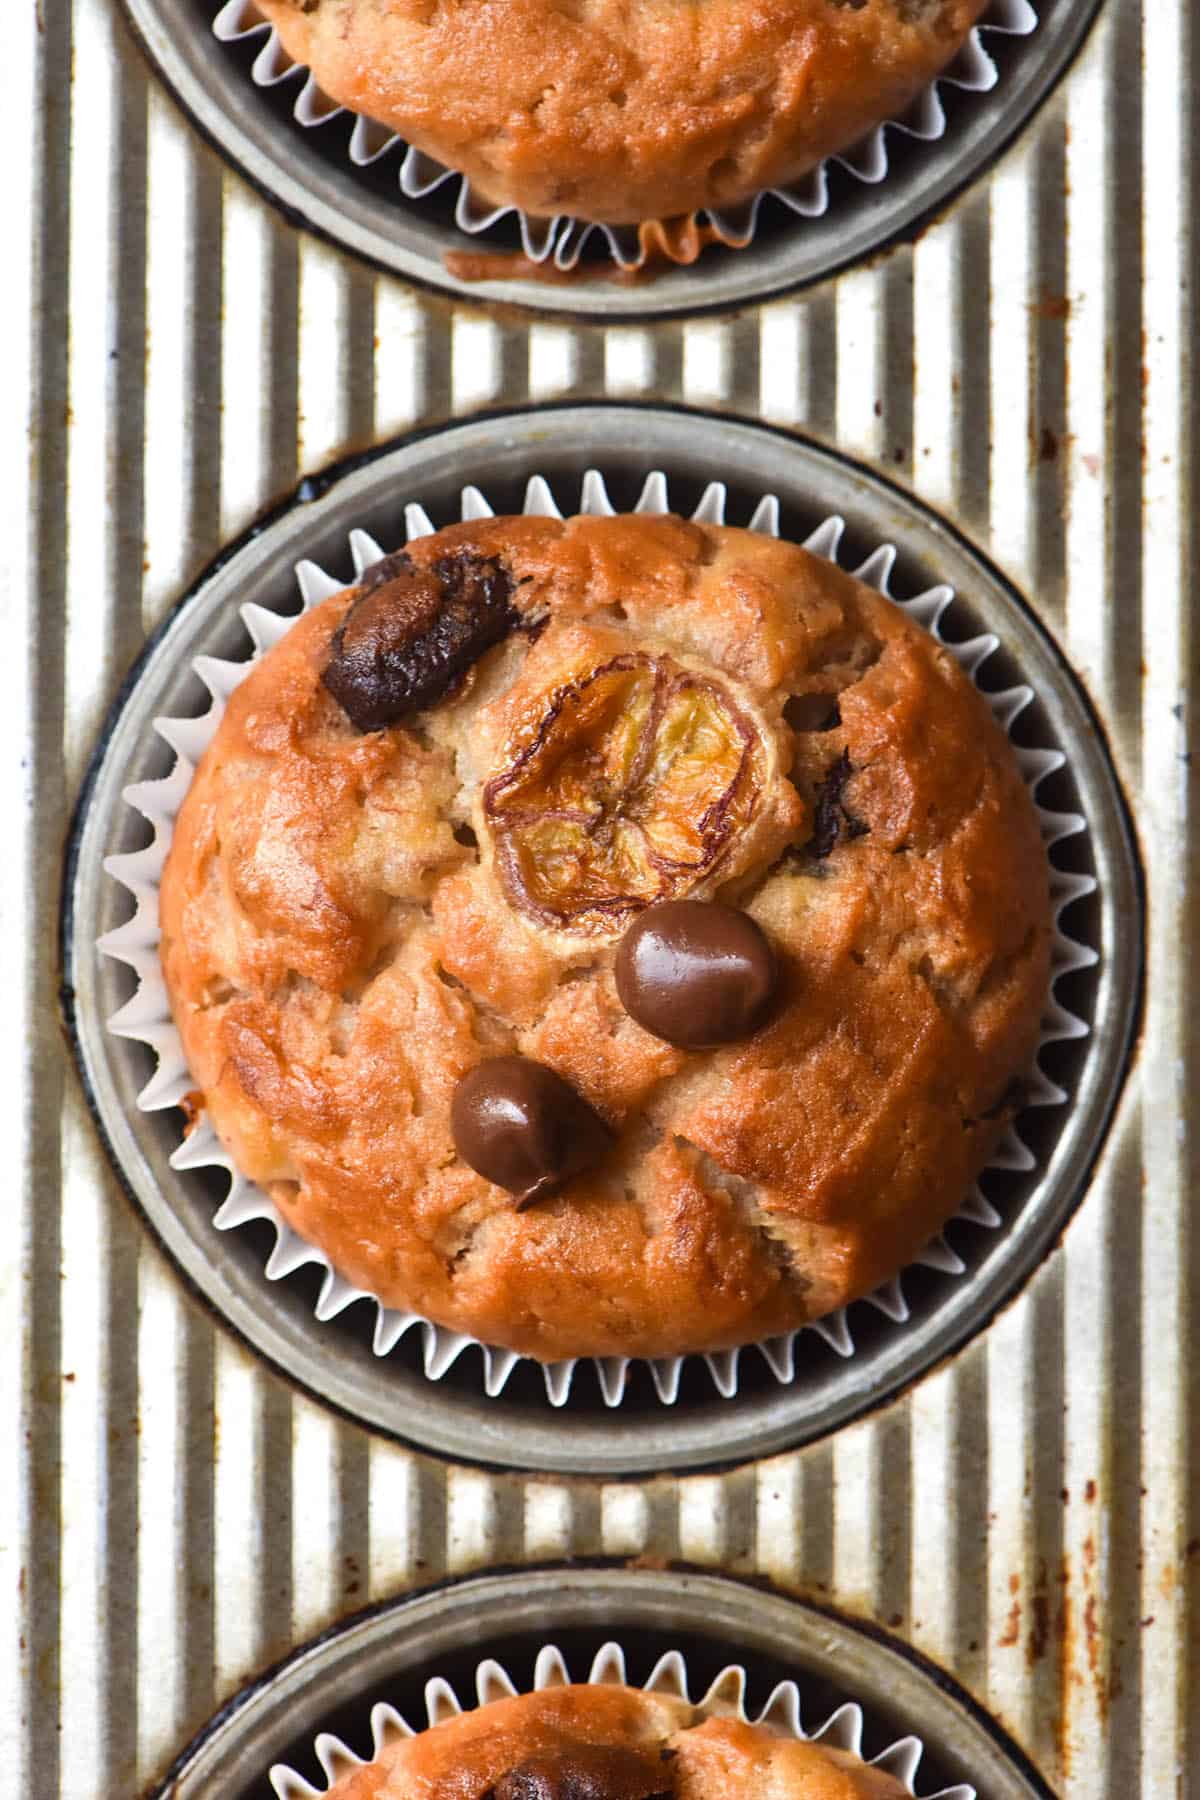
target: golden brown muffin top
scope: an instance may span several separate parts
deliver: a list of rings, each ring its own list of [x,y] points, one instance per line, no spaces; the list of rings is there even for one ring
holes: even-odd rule
[[[388,1747],[375,1761],[335,1782],[330,1794],[338,1800],[769,1800],[903,1800],[906,1791],[899,1782],[848,1753],[788,1737],[730,1718],[701,1719],[686,1701],[622,1687],[574,1685],[492,1702]]]
[[[290,54],[308,67],[331,98],[392,128],[412,144],[467,175],[480,196],[539,215],[569,214],[613,224],[682,215],[703,207],[727,207],[764,189],[792,181],[884,120],[897,118],[951,59],[982,12],[987,0],[776,0],[753,6],[730,0],[259,0]]]
[[[865,1293],[912,1258],[958,1207],[1006,1119],[1009,1090],[1034,1048],[1049,976],[1049,879],[1035,813],[1007,741],[950,653],[892,604],[821,558],[755,533],[661,517],[493,518],[426,537],[303,617],[237,688],[180,813],[161,888],[162,962],[195,1083],[236,1162],[348,1279],[399,1308],[547,1360],[578,1354],[666,1354],[731,1345],[790,1329]],[[636,1024],[619,999],[613,969],[622,934],[650,898],[722,900],[756,920],[777,957],[779,992],[763,1028],[718,1050],[684,1050]],[[547,1198],[522,1207],[458,1155],[450,1112],[462,1079],[489,1059],[516,1054],[548,1066],[582,1096],[612,1134],[610,1151]],[[330,688],[352,704],[355,667],[407,683],[416,711],[385,729],[358,729]],[[415,660],[388,665],[385,624],[437,616]],[[497,639],[485,591],[500,570],[510,619]]]

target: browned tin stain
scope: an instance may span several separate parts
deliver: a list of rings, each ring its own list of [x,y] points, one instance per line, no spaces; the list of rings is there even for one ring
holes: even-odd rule
[[[1009,1590],[1013,1598],[1003,1631],[996,1641],[998,1649],[1014,1646],[1019,1642],[1021,1622],[1021,1605],[1018,1597],[1020,1590],[1020,1576],[1015,1573],[1009,1575]]]
[[[615,265],[581,272],[579,268],[562,270],[550,259],[544,262],[535,262],[518,250],[464,250],[444,252],[443,262],[448,273],[461,282],[471,282],[527,280],[545,285],[570,286],[585,278],[612,280],[621,272]]]
[[[1064,322],[1069,318],[1071,311],[1071,300],[1066,294],[1056,293],[1044,288],[1037,300],[1029,304],[1029,311],[1034,317],[1047,322]]]
[[[1105,1685],[1099,1674],[1099,1660],[1100,1652],[1099,1629],[1097,1621],[1097,1596],[1093,1592],[1087,1596],[1084,1612],[1085,1646],[1089,1671],[1096,1686],[1102,1717],[1105,1713],[1107,1703],[1101,1692]]]
[[[689,215],[671,219],[643,221],[638,228],[641,259],[636,267],[628,268],[615,263],[580,263],[569,269],[562,269],[550,258],[537,263],[520,251],[451,250],[444,253],[443,262],[449,274],[464,282],[523,279],[549,285],[568,286],[597,280],[624,285],[636,285],[652,279],[667,266],[692,266],[708,246],[724,242],[715,227]],[[725,244],[735,250],[742,246]]]
[[[1106,1620],[1097,1578],[1098,1553],[1095,1535],[1090,1531],[1083,1541],[1077,1563],[1064,1554],[1060,1575],[1061,1595],[1057,1626],[1060,1661],[1058,1673],[1059,1702],[1058,1743],[1063,1778],[1070,1776],[1075,1716],[1083,1695],[1089,1692],[1101,1730],[1107,1730],[1112,1696],[1109,1680],[1106,1644]],[[1090,1479],[1083,1490],[1086,1503],[1094,1504],[1098,1493],[1096,1481]]]
[[[1042,1559],[1039,1563],[1030,1604],[1030,1625],[1026,1645],[1026,1660],[1029,1668],[1033,1669],[1045,1657],[1050,1635],[1050,1603],[1048,1569],[1046,1561]]]
[[[1064,1780],[1070,1777],[1072,1766],[1071,1715],[1072,1687],[1079,1679],[1075,1666],[1075,1647],[1076,1633],[1070,1585],[1070,1559],[1063,1555],[1059,1578],[1061,1590],[1060,1603],[1055,1623],[1058,1646],[1058,1703],[1055,1721],[1060,1769]]]

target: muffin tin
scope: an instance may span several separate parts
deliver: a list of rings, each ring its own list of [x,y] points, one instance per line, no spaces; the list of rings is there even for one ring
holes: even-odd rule
[[[890,129],[883,180],[878,157],[863,161],[858,175],[831,159],[829,205],[819,216],[803,216],[773,198],[764,202],[747,248],[710,250],[691,268],[668,268],[632,283],[613,280],[607,254],[590,259],[575,279],[540,281],[516,272],[509,278],[467,283],[451,273],[443,263],[447,251],[521,248],[522,236],[511,216],[481,237],[465,235],[456,220],[457,180],[408,199],[399,186],[400,158],[394,152],[360,166],[351,161],[352,114],[323,120],[320,102],[301,108],[306,125],[293,116],[301,78],[256,87],[252,72],[263,46],[261,33],[218,45],[211,34],[216,8],[209,0],[124,0],[135,29],[156,67],[199,127],[287,216],[391,272],[474,301],[519,303],[553,313],[632,318],[735,306],[827,275],[909,232],[990,164],[1044,99],[1080,45],[1100,0],[1037,0],[1038,27],[1026,36],[987,35],[987,51],[1000,73],[991,91],[961,91],[945,80],[937,90],[947,118],[945,134],[931,142]]]
[[[943,143],[903,145],[880,187],[840,173],[824,220],[768,219],[754,246],[645,283],[455,285],[441,263],[458,234],[451,190],[417,207],[397,198],[395,161],[347,170],[347,118],[305,133],[291,119],[298,81],[264,95],[211,34],[214,0],[50,0],[12,15],[13,362],[19,420],[3,469],[12,514],[7,775],[12,858],[41,837],[7,913],[13,1029],[24,1063],[7,1083],[16,1167],[6,1315],[12,1441],[22,1446],[0,1536],[12,1561],[10,1650],[1,1667],[12,1789],[44,1799],[268,1800],[270,1761],[284,1755],[321,1785],[313,1736],[330,1728],[364,1750],[375,1695],[419,1716],[423,1679],[448,1673],[464,1693],[489,1650],[527,1679],[536,1647],[553,1636],[581,1670],[605,1638],[626,1640],[635,1680],[661,1648],[682,1646],[700,1677],[742,1660],[755,1698],[780,1674],[801,1678],[809,1722],[842,1697],[865,1705],[869,1751],[905,1726],[922,1733],[931,1778],[971,1773],[982,1800],[1200,1797],[1197,1498],[1184,1427],[1195,1405],[1194,1148],[1181,1128],[1196,1067],[1197,878],[1187,784],[1195,721],[1191,502],[1194,406],[1189,98],[1200,80],[1194,1],[1038,0],[1039,32],[992,45],[1002,79],[991,95],[951,93]],[[1048,703],[1024,722],[1072,758],[1056,804],[1088,812],[1087,864],[1100,886],[1070,922],[1103,960],[1070,984],[1092,1037],[1056,1055],[1073,1108],[1041,1115],[1061,1182],[1000,1197],[1010,1232],[963,1231],[980,1252],[965,1305],[945,1276],[914,1296],[917,1356],[889,1364],[895,1323],[863,1311],[866,1357],[803,1366],[800,1417],[781,1415],[773,1377],[721,1401],[699,1367],[670,1415],[648,1389],[611,1414],[593,1386],[553,1413],[538,1379],[485,1403],[474,1352],[435,1385],[422,1376],[419,1339],[381,1363],[370,1356],[368,1308],[315,1336],[311,1274],[262,1288],[271,1235],[212,1234],[215,1199],[164,1172],[176,1122],[135,1111],[149,1057],[105,1040],[101,1020],[128,988],[91,945],[124,904],[99,867],[109,836],[131,759],[166,768],[148,713],[203,698],[184,670],[191,648],[248,649],[235,609],[260,553],[240,532],[261,510],[274,597],[292,594],[291,547],[326,531],[335,566],[364,494],[388,534],[410,494],[452,517],[464,480],[511,504],[529,467],[547,470],[567,506],[588,463],[605,467],[623,504],[648,466],[667,465],[681,506],[726,479],[735,522],[765,486],[780,491],[792,535],[832,505],[850,518],[848,561],[884,537],[903,541],[902,593],[945,571],[963,590],[953,619],[990,621]],[[727,414],[578,406],[442,429],[478,406],[635,393]],[[221,556],[149,649],[113,718],[71,830],[88,756],[134,656],[199,569]],[[436,419],[439,430],[386,449],[383,466],[326,463]],[[727,418],[737,413],[793,424],[871,465]],[[47,942],[66,841],[71,855],[63,958]],[[86,1078],[56,1053],[55,987]],[[107,1133],[137,1207],[124,1206],[104,1154]],[[789,303],[753,303],[846,270]],[[1015,577],[1020,598],[962,531]]]
[[[608,1476],[733,1463],[813,1439],[885,1400],[982,1326],[1037,1263],[1081,1193],[1115,1101],[1137,1010],[1140,973],[1139,882],[1123,805],[1086,702],[1040,627],[1010,588],[954,531],[879,478],[823,449],[762,428],[663,408],[585,406],[503,415],[450,427],[374,453],[286,507],[205,577],[152,644],[104,738],[76,829],[67,918],[75,1042],[94,1107],[123,1179],[178,1264],[222,1316],[293,1379],[363,1422],[459,1459]],[[1067,933],[1099,951],[1099,962],[1063,976],[1059,997],[1092,1025],[1090,1034],[1046,1047],[1041,1065],[1070,1095],[1067,1105],[1024,1114],[1020,1126],[1037,1159],[1032,1173],[990,1171],[983,1186],[999,1204],[998,1229],[956,1224],[949,1235],[967,1274],[914,1268],[903,1279],[909,1319],[885,1318],[864,1302],[851,1309],[855,1354],[841,1358],[812,1332],[803,1334],[795,1377],[784,1384],[746,1355],[735,1397],[715,1395],[696,1359],[685,1365],[677,1404],[663,1408],[642,1366],[618,1408],[608,1409],[590,1371],[577,1371],[563,1412],[556,1412],[533,1365],[521,1365],[500,1394],[485,1394],[478,1352],[469,1352],[436,1382],[425,1378],[416,1333],[381,1360],[370,1352],[372,1318],[362,1303],[324,1324],[312,1316],[320,1278],[305,1268],[272,1285],[263,1277],[271,1240],[255,1225],[218,1235],[211,1222],[222,1192],[203,1171],[179,1172],[167,1161],[179,1138],[174,1115],[138,1113],[135,1098],[153,1069],[143,1046],[109,1037],[102,1023],[130,993],[127,973],[96,957],[95,939],[128,916],[128,899],[100,870],[104,854],[143,843],[145,831],[118,799],[127,782],[167,773],[171,757],[150,730],[151,719],[196,711],[200,688],[189,667],[195,653],[244,657],[249,648],[236,608],[248,601],[286,612],[294,608],[291,565],[304,557],[351,577],[346,545],[351,527],[365,527],[386,546],[403,541],[402,504],[417,495],[438,524],[457,516],[459,488],[478,476],[496,510],[519,509],[528,477],[545,474],[566,511],[577,505],[580,443],[605,476],[616,505],[632,505],[648,467],[667,470],[675,506],[689,511],[710,481],[727,481],[729,522],[744,523],[763,494],[780,496],[782,535],[801,539],[832,513],[846,516],[846,566],[889,538],[900,547],[892,589],[902,596],[947,581],[958,593],[942,629],[952,639],[994,630],[1002,645],[980,679],[996,690],[1027,680],[1036,696],[1013,731],[1018,743],[1062,749],[1067,765],[1038,788],[1041,804],[1086,818],[1087,830],[1054,847],[1055,864],[1096,877],[1096,892],[1067,908]]]
[[[643,1684],[662,1655],[682,1652],[693,1699],[729,1664],[745,1666],[747,1710],[759,1711],[780,1681],[796,1681],[802,1722],[810,1733],[842,1708],[862,1709],[862,1753],[868,1760],[912,1734],[924,1744],[915,1791],[921,1796],[969,1783],[983,1800],[1052,1800],[1048,1790],[1006,1736],[952,1683],[877,1633],[771,1593],[695,1571],[642,1572],[598,1567],[533,1569],[464,1581],[385,1605],[345,1621],[242,1692],[193,1741],[149,1800],[265,1800],[271,1766],[284,1763],[322,1792],[327,1781],[313,1742],[324,1733],[340,1739],[357,1755],[370,1755],[373,1706],[391,1706],[417,1728],[425,1722],[425,1687],[430,1679],[446,1680],[463,1705],[475,1704],[476,1667],[485,1657],[497,1660],[520,1692],[532,1687],[537,1652],[550,1643],[561,1649],[573,1680],[586,1680],[594,1657],[610,1641],[624,1649],[628,1682]],[[851,1740],[856,1721],[842,1713],[843,1732]],[[333,1744],[322,1739],[327,1761],[336,1760]]]

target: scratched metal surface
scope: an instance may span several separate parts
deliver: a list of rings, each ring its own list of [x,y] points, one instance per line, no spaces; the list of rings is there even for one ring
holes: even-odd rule
[[[151,1783],[194,1729],[251,1674],[360,1604],[457,1572],[578,1552],[665,1558],[756,1574],[884,1625],[949,1670],[1015,1735],[1053,1789],[1075,1800],[1171,1800],[1200,1795],[1200,1452],[1185,1447],[1200,1395],[1200,1260],[1191,1223],[1198,1157],[1185,1120],[1197,1066],[1195,944],[1184,939],[1200,873],[1187,827],[1196,478],[1194,157],[1200,130],[1186,102],[1200,75],[1200,29],[1190,0],[1110,0],[1067,82],[991,174],[914,242],[805,295],[725,319],[578,330],[420,296],[293,232],[186,128],[133,51],[112,0],[24,0],[6,18],[3,542],[6,548],[0,734],[10,866],[0,940],[10,1062],[0,1101],[12,1161],[3,1281],[4,1429],[21,1448],[0,1485],[7,1649],[0,1676],[7,1787],[37,1800],[110,1800]],[[793,425],[879,464],[954,517],[1038,604],[1104,718],[1141,834],[1151,891],[1147,1005],[1140,1049],[1091,1192],[1054,1255],[981,1339],[887,1410],[808,1449],[730,1475],[610,1485],[487,1475],[430,1462],[341,1422],[264,1370],[189,1300],[115,1188],[59,1041],[54,924],[65,822],[98,726],[144,636],[222,543],[306,472],[374,438],[502,400],[606,394],[682,399]]]

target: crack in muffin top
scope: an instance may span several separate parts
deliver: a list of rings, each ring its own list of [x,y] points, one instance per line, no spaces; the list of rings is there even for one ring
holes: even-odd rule
[[[658,516],[473,521],[419,540],[304,616],[235,690],[178,818],[161,888],[162,964],[196,1086],[234,1160],[348,1279],[390,1304],[535,1356],[654,1355],[722,1347],[795,1327],[867,1291],[910,1259],[957,1208],[1011,1113],[1011,1086],[1032,1053],[1049,976],[1049,879],[1035,813],[1008,743],[951,654],[890,603],[818,557],[756,534]],[[772,944],[780,991],[761,1030],[716,1050],[685,1050],[650,1034],[621,1005],[613,970],[622,930],[651,902],[683,896],[742,908]],[[545,1064],[578,1091],[612,1134],[607,1155],[524,1210],[457,1155],[450,1106],[461,1080],[486,1059],[517,1055]]]

